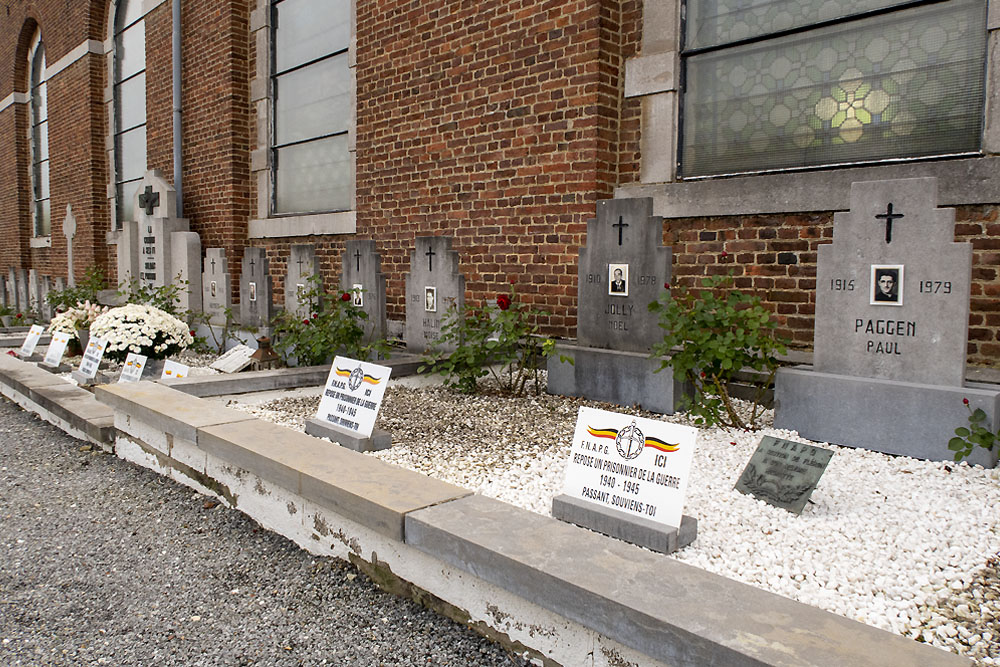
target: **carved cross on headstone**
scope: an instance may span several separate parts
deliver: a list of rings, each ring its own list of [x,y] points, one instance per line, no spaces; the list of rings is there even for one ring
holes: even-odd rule
[[[212,273],[214,276],[215,272],[216,260],[213,258],[210,263],[212,268]]]
[[[77,229],[77,222],[72,212],[71,205],[67,204],[66,216],[63,222],[63,233],[67,240],[68,281],[69,287],[74,287],[75,283],[73,253],[73,242]]]
[[[429,247],[427,253],[424,254],[428,257],[428,272],[433,270],[432,264],[433,260],[433,256],[436,254],[433,249]]]
[[[355,255],[354,255],[356,259],[356,270],[360,272],[360,260],[361,256],[360,249],[357,249]]]
[[[618,228],[618,245],[622,247],[623,241],[623,227],[629,226],[629,224],[623,222],[623,216],[619,216],[619,221],[611,226]]]
[[[250,273],[251,276],[255,275],[254,270],[255,265],[255,261],[252,257],[249,261]]]
[[[890,201],[887,206],[887,211],[883,214],[877,214],[875,217],[880,220],[884,220],[886,224],[885,229],[885,240],[887,244],[891,243],[891,236],[893,220],[904,217],[904,214],[893,213],[893,205]]]
[[[297,260],[297,264],[299,269],[300,275],[302,271],[302,265],[304,262],[304,260],[300,258],[300,259]]]
[[[155,207],[159,205],[160,196],[158,192],[154,192],[152,186],[147,185],[145,189],[138,199],[138,202],[141,208],[143,208],[147,216],[151,216]]]

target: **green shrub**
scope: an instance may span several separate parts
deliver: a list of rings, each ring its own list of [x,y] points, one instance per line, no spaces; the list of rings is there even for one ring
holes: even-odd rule
[[[46,296],[47,302],[55,308],[57,312],[64,312],[75,307],[80,303],[88,302],[94,304],[98,303],[98,293],[107,287],[106,277],[102,269],[95,264],[87,268],[83,279],[74,286],[61,290],[52,290]]]
[[[979,447],[988,451],[992,451],[999,436],[983,426],[987,419],[987,414],[980,408],[972,409],[967,398],[963,398],[963,403],[970,414],[968,418],[969,426],[956,428],[955,431],[956,437],[951,438],[948,445],[949,449],[955,452],[954,461],[958,462],[970,455],[975,447]]]

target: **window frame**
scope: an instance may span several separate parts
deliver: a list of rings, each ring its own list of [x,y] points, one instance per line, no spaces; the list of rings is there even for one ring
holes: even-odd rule
[[[44,43],[40,28],[34,32],[28,51],[28,91],[27,96],[29,159],[29,177],[31,197],[31,236],[33,240],[51,238],[51,206],[50,153],[48,143],[49,118],[47,94],[47,62]],[[49,213],[46,230],[44,221],[39,219],[39,205],[49,204]],[[45,118],[39,121],[37,117],[37,106],[41,106],[45,111]],[[48,196],[40,197],[40,187],[48,182]],[[36,105],[36,100],[41,97],[41,105]],[[39,74],[39,63],[35,60],[40,56],[41,60]],[[38,160],[38,152],[46,156]],[[45,125],[44,134],[38,129]],[[44,150],[37,149],[44,143]]]

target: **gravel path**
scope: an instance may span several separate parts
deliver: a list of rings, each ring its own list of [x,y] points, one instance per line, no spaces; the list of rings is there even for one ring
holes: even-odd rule
[[[5,400],[0,400],[0,665],[98,664],[273,665],[524,665],[498,647],[470,631],[411,602],[384,593],[349,564],[310,555],[282,537],[259,528],[250,519],[151,472],[94,450]]]

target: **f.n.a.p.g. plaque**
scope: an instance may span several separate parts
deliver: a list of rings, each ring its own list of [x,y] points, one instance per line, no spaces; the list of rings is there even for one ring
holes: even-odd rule
[[[833,451],[819,447],[768,436],[764,436],[735,486],[736,490],[750,495],[795,514],[800,514],[832,457]]]

